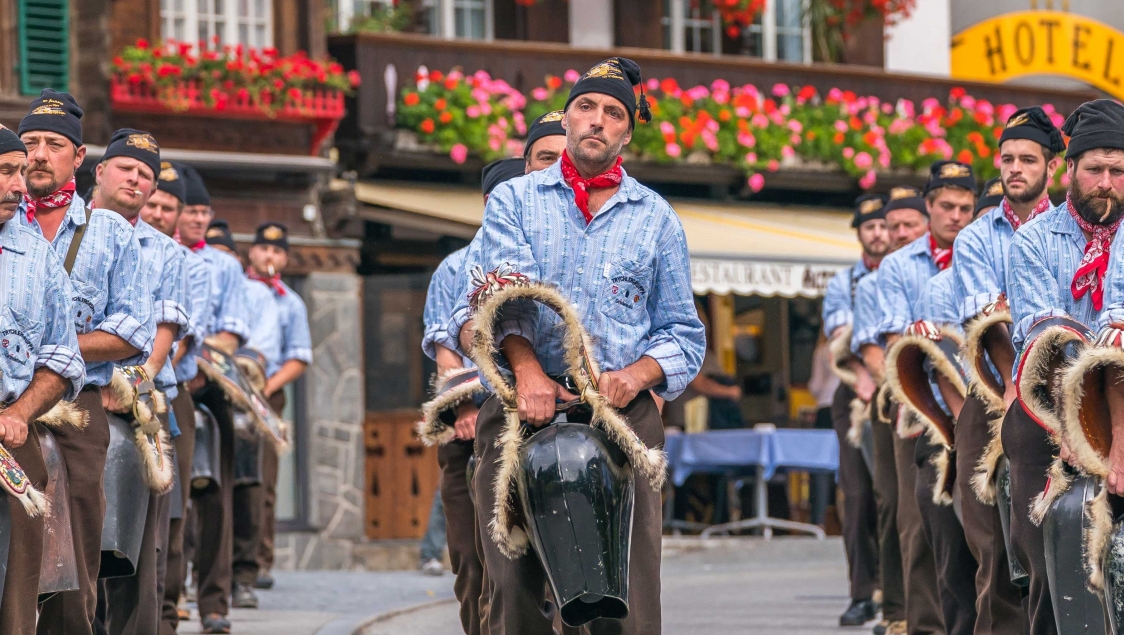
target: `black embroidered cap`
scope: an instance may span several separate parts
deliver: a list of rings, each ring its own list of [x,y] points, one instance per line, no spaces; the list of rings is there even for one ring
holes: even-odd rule
[[[536,141],[544,137],[556,135],[565,136],[566,133],[561,123],[564,115],[564,111],[558,110],[546,113],[535,120],[530,126],[524,148],[524,158],[529,156]]]
[[[1017,111],[1007,120],[999,141],[1000,147],[1006,140],[1017,139],[1027,139],[1038,143],[1048,150],[1056,154],[1065,150],[1066,146],[1060,132],[1043,109],[1039,106],[1031,106]]]
[[[0,155],[15,152],[20,152],[26,156],[27,152],[26,146],[16,134],[16,133],[0,124]]]
[[[237,252],[236,246],[231,233],[228,222],[222,219],[214,219],[208,226],[205,236],[206,243],[210,245],[219,245],[227,247],[232,252]]]
[[[267,244],[276,246],[286,251],[289,251],[288,233],[286,225],[276,222],[267,222],[260,225],[257,229],[254,236],[253,245],[263,245]]]
[[[1124,149],[1124,106],[1114,100],[1106,99],[1097,99],[1082,104],[1069,116],[1063,125],[1061,131],[1070,137],[1067,157],[1076,157],[1088,150],[1097,148],[1114,149]]]
[[[1001,179],[997,177],[990,180],[984,185],[980,192],[974,212],[978,214],[983,210],[999,206],[1004,198],[1004,191]]]
[[[157,189],[168,193],[172,195],[182,202],[185,201],[186,191],[185,182],[176,166],[170,162],[162,161],[159,168],[161,168],[157,177]]]
[[[862,195],[856,199],[856,205],[852,222],[850,227],[858,229],[863,223],[872,220],[885,219],[885,210],[886,198],[879,194],[871,193]]]
[[[41,90],[40,96],[31,102],[29,111],[20,122],[17,133],[21,136],[26,132],[35,131],[45,131],[58,133],[70,140],[77,146],[83,145],[82,138],[83,134],[81,121],[83,110],[69,93],[55,91],[49,88]]]
[[[898,186],[891,189],[887,197],[887,202],[882,211],[883,215],[888,215],[892,211],[900,209],[912,209],[918,211],[928,217],[928,211],[923,197],[921,191],[916,188],[908,186]]]
[[[639,112],[639,120],[645,123],[652,121],[649,105],[643,90],[641,71],[639,65],[631,59],[620,57],[614,57],[606,60],[587,71],[572,87],[564,108],[568,109],[571,103],[581,94],[598,93],[609,95],[622,103],[629,114],[630,129]],[[640,86],[639,103],[636,97],[634,86]]]
[[[154,176],[158,175],[161,169],[160,148],[153,136],[147,132],[129,128],[123,128],[114,132],[102,158],[102,162],[121,156],[132,158],[142,162],[150,168]]]
[[[489,196],[497,185],[513,178],[524,175],[526,166],[524,158],[507,158],[497,160],[485,166],[482,171],[482,188],[485,199]]]
[[[200,174],[192,167],[188,165],[180,165],[180,173],[185,185],[185,204],[190,206],[199,205],[205,205],[209,207],[211,204],[211,200],[208,191]]]
[[[930,168],[929,178],[923,194],[928,195],[931,191],[944,187],[957,187],[968,190],[974,194],[978,186],[974,175],[971,166],[960,162],[947,160],[934,162]]]

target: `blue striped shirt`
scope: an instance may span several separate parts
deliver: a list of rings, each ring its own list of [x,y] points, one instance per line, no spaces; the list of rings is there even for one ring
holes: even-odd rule
[[[271,375],[281,354],[281,338],[280,309],[271,290],[263,283],[247,280],[245,291],[246,305],[255,317],[252,323],[250,335],[246,345],[262,354],[267,361],[266,376]]]
[[[287,293],[279,296],[275,294],[275,299],[281,310],[279,319],[282,327],[282,347],[278,365],[273,372],[279,369],[280,365],[291,360],[301,361],[307,364],[311,364],[313,360],[312,342],[307,307],[303,299],[291,288],[282,281],[281,285]]]
[[[133,227],[118,213],[104,209],[94,209],[71,272],[72,301],[77,333],[85,335],[97,329],[117,336],[140,351],[138,355],[115,362],[101,362],[87,363],[86,380],[89,385],[102,386],[109,384],[114,364],[139,365],[144,363],[151,352],[154,334],[151,329],[152,307],[147,298],[147,283],[142,277],[140,246]],[[77,227],[86,223],[84,201],[76,194],[51,244],[57,258],[62,262],[65,258]],[[44,236],[37,221],[28,222],[22,204],[17,216],[21,223],[39,236]]]
[[[829,337],[838,328],[852,323],[854,298],[858,283],[871,271],[861,260],[851,267],[840,271],[829,280],[824,296],[822,313],[823,319],[823,332]]]
[[[244,341],[248,340],[250,333],[249,324],[251,320],[245,302],[245,276],[241,264],[236,258],[209,245],[205,245],[197,253],[211,268],[212,273],[210,322],[208,334],[212,334],[225,331],[235,334]]]
[[[185,257],[183,248],[174,240],[138,218],[135,227],[137,239],[140,244],[144,278],[147,282],[153,305],[153,316],[151,330],[155,333],[157,324],[175,325],[176,329],[174,340],[178,341],[187,334],[189,327],[185,273]],[[169,399],[175,398],[177,392],[175,375],[170,354],[153,380],[157,388],[166,392]]]
[[[878,335],[878,327],[880,316],[878,301],[879,269],[865,276],[857,283],[854,303],[851,348],[852,354],[860,354],[862,346],[869,344],[881,345]]]
[[[285,294],[278,294],[265,284],[246,277],[246,303],[252,315],[258,316],[251,329],[250,346],[262,352],[267,361],[266,374],[272,377],[286,361],[294,360],[312,364],[311,336],[305,303],[295,291],[281,282]],[[264,316],[267,311],[273,314],[272,318]]]
[[[1009,250],[1016,232],[998,206],[972,222],[959,233],[954,244],[953,268],[958,300],[958,319],[963,324],[971,320],[987,305],[995,301],[1001,293],[1006,293]]]
[[[9,221],[0,226],[0,296],[5,300],[0,312],[0,401],[9,404],[22,395],[32,380],[35,370],[44,366],[70,382],[63,399],[74,400],[85,381],[86,367],[80,353],[72,321],[71,286],[62,265],[47,242],[15,222]]]
[[[1098,313],[1093,307],[1090,293],[1085,294],[1080,300],[1075,300],[1071,291],[1073,276],[1083,256],[1087,241],[1081,229],[1069,214],[1064,203],[1027,222],[1017,231],[1010,249],[1007,278],[1008,297],[1014,324],[1013,339],[1016,349],[1021,351],[1028,331],[1035,322],[1045,317],[1068,316],[1092,329],[1096,329]],[[1124,252],[1119,232],[1110,251],[1116,255]],[[1106,307],[1108,303],[1107,291],[1112,288],[1112,267],[1106,277]]]
[[[876,334],[880,337],[890,334],[901,334],[911,324],[922,317],[920,310],[925,284],[940,271],[931,258],[928,232],[921,237],[884,258],[879,269],[878,302],[880,315]]]
[[[183,337],[191,337],[189,349],[174,367],[177,382],[188,382],[198,374],[196,356],[201,349],[203,341],[209,331],[211,316],[211,291],[213,274],[210,267],[203,258],[185,246],[179,246],[185,257],[184,262],[188,318],[188,329]],[[173,350],[177,351],[185,340],[181,340]]]
[[[506,264],[530,278],[554,285],[573,305],[594,340],[591,352],[605,370],[619,370],[647,355],[659,363],[666,379],[654,391],[668,400],[678,396],[699,371],[705,348],[705,334],[694,305],[688,251],[681,222],[666,201],[625,173],[619,189],[588,225],[574,202],[574,194],[562,177],[559,163],[549,168],[501,183],[489,196],[479,236],[478,260],[466,260],[466,270],[477,264],[487,272]],[[499,339],[511,333],[525,337],[535,348],[546,374],[566,373],[561,332],[555,313],[520,303],[508,309],[497,327]],[[468,297],[458,297],[447,335],[455,341],[469,316]]]
[[[467,292],[467,283],[468,275],[464,270],[464,263],[471,247],[467,246],[452,253],[443,260],[433,274],[428,289],[423,314],[424,330],[422,344],[423,352],[431,359],[436,359],[436,346],[440,345],[454,351],[458,350],[457,343],[448,336],[449,320],[457,303],[458,292]],[[462,355],[462,360],[467,368],[472,365],[472,361]]]
[[[959,312],[956,299],[954,274],[955,262],[954,258],[954,265],[938,273],[924,287],[922,302],[919,313],[919,319],[928,320],[939,326],[946,325],[955,326],[959,331]]]

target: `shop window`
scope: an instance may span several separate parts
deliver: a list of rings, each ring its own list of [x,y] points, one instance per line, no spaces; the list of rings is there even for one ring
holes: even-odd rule
[[[717,13],[713,10],[713,0],[664,0],[664,15],[661,21],[663,27],[665,48],[677,52],[721,53],[721,30]]]
[[[217,48],[227,45],[241,45],[252,48],[262,48],[271,46],[273,41],[272,0],[161,0],[161,34],[164,39],[172,39],[183,42],[206,42],[208,47]]]
[[[19,61],[18,77],[21,94],[35,95],[47,87],[62,91],[68,90],[69,70],[69,13],[67,0],[18,0],[18,41]]]

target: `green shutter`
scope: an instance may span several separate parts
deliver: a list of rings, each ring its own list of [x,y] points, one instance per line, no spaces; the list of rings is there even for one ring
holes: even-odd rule
[[[69,19],[68,0],[18,0],[19,56],[19,73],[21,94],[36,95],[43,88],[49,87],[62,91],[68,90],[69,68]]]

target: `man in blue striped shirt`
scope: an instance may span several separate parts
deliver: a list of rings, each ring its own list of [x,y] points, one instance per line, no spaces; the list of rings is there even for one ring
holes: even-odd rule
[[[74,399],[84,383],[85,368],[71,319],[71,288],[65,272],[47,242],[12,219],[19,213],[26,188],[24,176],[27,167],[26,148],[13,131],[0,126],[0,296],[3,300],[0,323],[0,401],[8,406],[0,415],[0,441],[24,471],[31,485],[44,492],[48,475],[33,422],[62,398]],[[16,635],[35,632],[40,570],[44,546],[44,516],[30,517],[16,497],[5,493],[9,526],[3,539],[8,547],[0,615],[0,635]]]
[[[695,311],[685,234],[672,208],[660,197],[625,174],[621,167],[620,151],[629,142],[637,110],[648,120],[646,101],[637,103],[633,87],[640,83],[639,67],[629,59],[613,58],[593,68],[575,83],[565,108],[566,150],[558,164],[499,185],[489,198],[480,235],[480,261],[467,264],[487,273],[505,267],[554,286],[571,303],[595,341],[589,353],[602,364],[597,388],[611,405],[621,410],[644,445],[657,448],[663,441],[662,420],[648,388],[665,398],[675,398],[698,373],[705,346],[704,329]],[[538,428],[554,419],[556,400],[574,398],[554,379],[567,372],[558,320],[554,313],[520,305],[506,312],[498,327],[497,344],[512,368],[517,386],[519,418]],[[637,478],[631,547],[629,616],[618,623],[591,623],[590,630],[652,635],[662,632],[659,579],[662,514],[659,492],[645,478]],[[552,634],[554,605],[546,600],[542,568],[533,553],[509,560],[493,540],[483,539],[483,550],[490,581],[490,633]],[[476,450],[480,457],[476,493],[481,513],[478,525],[485,534],[494,516],[496,462],[500,454],[495,442],[504,424],[503,407],[495,397],[484,404],[478,417]],[[468,298],[458,298],[449,333],[467,353],[471,339]]]
[[[69,269],[78,343],[87,366],[87,382],[75,403],[89,415],[89,425],[81,431],[60,431],[56,436],[68,472],[71,521],[80,590],[56,594],[43,604],[37,632],[92,635],[96,600],[96,586],[101,557],[101,534],[105,512],[103,474],[109,441],[109,426],[102,403],[101,388],[109,383],[115,364],[142,365],[151,353],[153,341],[151,301],[147,300],[141,265],[140,247],[132,226],[118,214],[105,209],[87,209],[85,201],[74,192],[74,173],[86,156],[81,136],[81,109],[69,94],[44,91],[21,122],[18,132],[28,149],[28,190],[23,211],[16,220],[50,242],[55,254]],[[111,195],[132,206],[148,193],[123,186]],[[76,240],[76,251],[70,264],[68,254]]]

